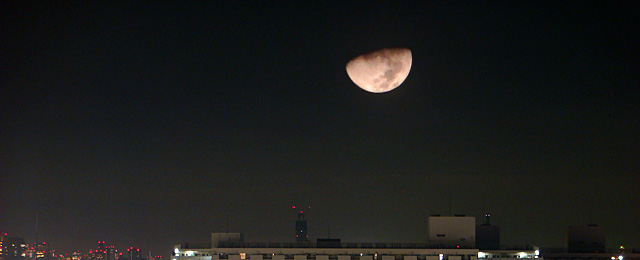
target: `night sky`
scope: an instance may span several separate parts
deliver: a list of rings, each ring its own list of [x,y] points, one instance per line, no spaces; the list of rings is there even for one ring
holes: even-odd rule
[[[242,231],[247,241],[295,241],[293,205],[313,207],[308,215],[310,239],[327,238],[328,232],[346,242],[427,242],[427,216],[434,214],[465,214],[480,217],[491,212],[493,223],[501,226],[503,244],[528,244],[561,248],[569,225],[599,224],[605,229],[608,248],[619,244],[640,249],[640,75],[639,9],[634,1],[453,2],[448,1],[412,4],[380,1],[347,3],[302,1],[296,4],[239,1],[229,4],[180,2],[166,3],[135,1],[109,4],[15,1],[1,3],[0,48],[0,230],[34,243],[37,214],[39,240],[62,252],[95,248],[99,239],[122,249],[132,245],[167,257],[173,245],[185,242],[208,242],[210,231]],[[395,90],[380,95],[363,91],[350,81],[344,65],[356,55],[386,47],[407,47],[413,51],[413,66],[407,80]]]

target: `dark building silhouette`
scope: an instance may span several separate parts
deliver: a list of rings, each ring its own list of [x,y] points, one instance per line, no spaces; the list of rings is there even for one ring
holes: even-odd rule
[[[131,248],[128,248],[126,253],[124,254],[127,256],[124,256],[130,260],[141,260],[143,259],[142,254],[139,248],[129,247]]]
[[[323,239],[318,238],[316,244],[318,248],[336,248],[340,247],[341,241],[341,239],[333,239],[329,238]]]
[[[569,253],[596,253],[605,251],[605,239],[604,230],[596,224],[591,224],[586,226],[573,226],[569,227],[567,235],[567,249]]]
[[[308,242],[307,223],[307,222],[304,216],[304,212],[303,211],[299,211],[297,215],[297,219],[295,224],[296,234],[296,242]]]
[[[496,250],[500,249],[500,227],[490,223],[490,214],[485,214],[483,224],[476,227],[476,248],[483,250]]]

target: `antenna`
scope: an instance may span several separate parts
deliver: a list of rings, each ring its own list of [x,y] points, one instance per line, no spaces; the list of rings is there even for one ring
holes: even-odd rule
[[[229,217],[227,213],[226,220],[226,233],[229,233]]]
[[[36,212],[35,234],[35,242],[36,254],[37,256],[38,238],[38,214],[40,213]]]
[[[453,215],[452,214],[451,212],[452,204],[452,199],[451,190],[449,193],[449,204],[448,202],[449,206],[448,204],[449,212],[449,216]]]

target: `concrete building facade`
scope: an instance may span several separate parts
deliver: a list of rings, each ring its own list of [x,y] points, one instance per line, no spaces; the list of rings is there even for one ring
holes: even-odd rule
[[[342,243],[319,246],[315,243],[308,242],[300,243],[251,243],[243,242],[233,243],[212,241],[210,248],[197,248],[192,246],[204,244],[187,244],[175,245],[172,260],[220,260],[224,259],[233,260],[334,260],[478,260],[478,250],[469,248],[432,248],[430,244],[373,243]]]
[[[429,238],[429,242],[438,244],[445,248],[449,247],[464,248],[475,248],[475,235],[476,222],[475,217],[469,216],[458,215],[456,216],[431,216],[428,218]]]

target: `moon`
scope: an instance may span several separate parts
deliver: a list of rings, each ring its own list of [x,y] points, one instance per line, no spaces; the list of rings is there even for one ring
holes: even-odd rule
[[[410,50],[406,48],[386,48],[357,56],[349,61],[346,66],[347,74],[354,83],[361,88],[366,91],[374,93],[382,93],[390,91],[396,88],[404,82],[410,72],[412,61],[412,54]]]

